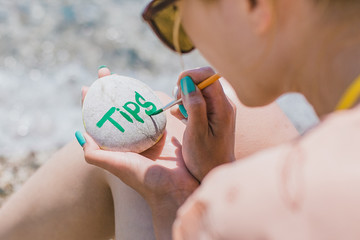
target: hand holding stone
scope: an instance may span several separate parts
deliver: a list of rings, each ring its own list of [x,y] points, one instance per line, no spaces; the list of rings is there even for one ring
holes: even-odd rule
[[[161,140],[155,145],[141,154],[130,152],[115,152],[102,150],[88,134],[84,133],[86,140],[83,145],[85,157],[87,162],[107,170],[116,176],[143,196],[150,206],[153,216],[154,228],[157,239],[171,239],[172,224],[175,219],[177,210],[192,192],[198,187],[198,183],[196,179],[192,177],[185,166],[181,153],[181,139],[184,129],[184,125],[169,114],[168,116],[167,128]],[[164,95],[160,95],[163,103],[167,103],[170,99]]]

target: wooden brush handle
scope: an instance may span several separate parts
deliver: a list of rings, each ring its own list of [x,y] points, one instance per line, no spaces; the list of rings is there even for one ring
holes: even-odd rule
[[[214,75],[208,78],[196,86],[201,90],[205,88],[213,83],[218,80],[221,76],[218,74],[214,74]]]

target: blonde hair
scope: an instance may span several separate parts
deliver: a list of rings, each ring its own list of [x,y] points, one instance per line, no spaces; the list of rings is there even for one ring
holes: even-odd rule
[[[181,50],[180,45],[180,40],[179,40],[181,24],[181,11],[179,10],[175,12],[175,19],[173,29],[173,41],[176,52],[179,54],[182,71],[186,70],[185,69],[184,59],[183,59]]]

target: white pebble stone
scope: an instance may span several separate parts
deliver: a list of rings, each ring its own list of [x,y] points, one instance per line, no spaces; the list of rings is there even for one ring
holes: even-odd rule
[[[96,142],[104,150],[120,151],[143,152],[159,141],[163,134],[166,124],[166,117],[164,113],[151,116],[147,115],[162,107],[162,105],[159,99],[152,89],[142,82],[132,78],[113,74],[99,79],[94,82],[89,89],[83,103],[83,120],[86,131]]]

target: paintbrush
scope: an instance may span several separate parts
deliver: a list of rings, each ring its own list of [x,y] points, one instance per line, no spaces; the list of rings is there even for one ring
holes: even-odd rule
[[[197,87],[201,90],[207,87],[216,81],[221,77],[219,74],[214,74],[214,75],[208,78],[197,85]],[[182,102],[182,98],[180,98],[172,101],[160,109],[151,114],[149,116],[156,115],[165,111],[169,109],[173,106]]]

